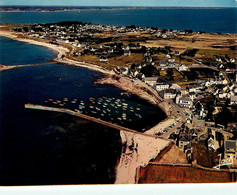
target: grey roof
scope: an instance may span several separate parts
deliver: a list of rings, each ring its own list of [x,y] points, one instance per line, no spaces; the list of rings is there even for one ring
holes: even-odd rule
[[[146,77],[145,80],[148,81],[157,81],[158,79],[158,77]]]
[[[236,141],[234,140],[228,140],[226,141],[225,142],[226,148],[232,149],[236,149]]]

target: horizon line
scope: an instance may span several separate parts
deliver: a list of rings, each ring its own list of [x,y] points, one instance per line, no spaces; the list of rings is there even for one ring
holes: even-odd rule
[[[11,7],[19,7],[23,6],[34,7],[57,7],[55,6],[60,7],[89,7],[96,8],[94,7],[102,8],[106,7],[110,8],[237,8],[237,6],[231,7],[230,6],[224,7],[220,7],[222,6],[217,7],[211,6],[212,7],[204,6],[113,6],[105,5],[107,6],[94,5],[96,6],[88,5],[89,6],[85,5],[0,5],[0,6]]]

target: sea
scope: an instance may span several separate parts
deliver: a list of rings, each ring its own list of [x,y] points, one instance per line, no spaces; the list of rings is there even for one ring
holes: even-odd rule
[[[145,131],[167,117],[159,108],[154,106],[134,95],[128,94],[122,90],[110,85],[95,85],[94,81],[104,76],[99,72],[79,67],[56,64],[26,67],[0,72],[0,185],[41,185],[64,184],[113,184],[116,177],[116,169],[122,149],[122,145],[119,131],[79,118],[60,113],[24,109],[24,104],[29,103],[50,106],[61,106],[71,109],[79,109],[86,114],[139,131]],[[145,26],[181,30],[190,29],[197,31],[228,33],[236,33],[236,9],[223,9],[155,9],[133,10],[98,10],[55,12],[0,12],[0,23],[30,24],[35,23],[49,23],[63,21],[78,21],[102,24],[124,26],[133,24],[139,26]],[[25,64],[35,64],[48,62],[56,56],[55,52],[46,48],[9,39],[4,37],[0,37],[0,64],[10,65]]]
[[[237,8],[169,8],[163,9],[146,9],[102,10],[84,10],[80,11],[46,12],[0,12],[0,23],[30,24],[35,23],[51,23],[63,21],[81,21],[96,24],[121,26],[133,25],[145,27],[156,27],[162,29],[188,30],[209,32],[230,33],[237,33]]]

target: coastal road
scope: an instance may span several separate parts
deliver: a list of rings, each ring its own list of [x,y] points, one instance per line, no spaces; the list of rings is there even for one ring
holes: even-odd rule
[[[166,99],[168,100],[165,100],[168,105],[169,107],[170,105],[171,115],[175,116],[177,120],[178,118],[182,119],[178,123],[168,130],[169,131],[160,136],[159,137],[163,138],[168,139],[171,134],[176,131],[178,127],[182,126],[183,123],[186,122],[186,117],[184,113],[183,114],[183,109],[181,108],[177,105],[170,99]],[[180,117],[177,117],[178,116]]]

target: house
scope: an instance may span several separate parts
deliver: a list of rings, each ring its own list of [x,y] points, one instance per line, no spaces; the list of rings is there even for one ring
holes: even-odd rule
[[[230,98],[230,104],[233,105],[237,105],[237,95],[231,95]]]
[[[169,84],[165,82],[158,82],[155,86],[157,91],[161,91],[167,89],[169,89]]]
[[[168,68],[175,68],[175,66],[174,62],[169,62],[168,64]]]
[[[226,140],[224,143],[224,154],[225,158],[228,157],[230,157],[230,155],[235,158],[237,158],[237,141],[235,140]]]
[[[237,149],[236,144],[236,140],[226,140],[224,144],[224,148],[226,153],[236,153]]]
[[[173,89],[174,89],[178,91],[182,90],[181,89],[181,87],[177,84],[172,84],[170,88]]]
[[[179,51],[175,51],[174,53],[176,56],[180,55],[180,52]]]
[[[228,98],[227,97],[228,94],[221,91],[220,91],[218,95],[220,99],[224,98]]]
[[[161,61],[160,60],[159,64],[161,68],[163,68],[167,67],[167,62]]]
[[[193,100],[192,102],[191,98],[187,97],[183,97],[179,98],[179,103],[178,103],[180,106],[185,107],[191,108],[193,104]]]
[[[170,58],[169,60],[168,58],[168,62],[175,62],[175,59],[174,58]]]
[[[176,90],[172,89],[165,89],[164,92],[164,99],[171,99],[175,98],[176,94],[177,94]]]
[[[145,79],[145,83],[149,85],[153,86],[157,83],[158,77],[146,77]]]
[[[189,139],[187,139],[189,138],[185,136],[181,136],[179,140],[179,148],[185,149],[184,148],[185,146],[189,144],[191,140]]]
[[[201,88],[202,90],[202,86],[199,84],[195,84],[193,85],[192,85],[188,87],[190,93],[191,92],[196,92],[200,90]]]
[[[100,55],[99,60],[103,62],[107,62],[108,61],[107,57],[103,56],[101,56]]]
[[[216,150],[214,140],[212,135],[208,140],[208,150],[214,150],[215,151]]]
[[[179,71],[187,71],[188,70],[187,66],[183,65],[182,63],[178,68]]]
[[[129,50],[125,50],[124,53],[125,56],[130,56],[131,55],[131,51]]]
[[[188,90],[184,88],[181,88],[180,91],[181,91],[181,95],[185,95],[188,94]]]
[[[192,101],[194,101],[195,100],[197,96],[195,92],[190,92],[189,95]]]

